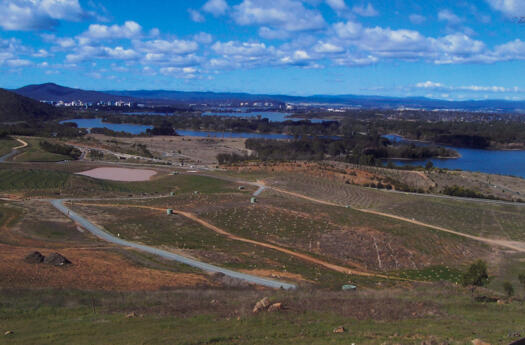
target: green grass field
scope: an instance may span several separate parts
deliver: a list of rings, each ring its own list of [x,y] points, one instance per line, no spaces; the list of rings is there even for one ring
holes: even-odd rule
[[[188,175],[170,175],[143,182],[122,182],[101,180],[77,175],[67,171],[68,167],[61,165],[52,169],[43,168],[15,167],[3,165],[0,168],[0,191],[11,192],[22,192],[32,195],[47,195],[54,196],[58,195],[71,197],[82,196],[115,196],[127,194],[168,194],[173,191],[179,193],[197,191],[204,194],[228,192],[235,190],[236,184],[207,177]]]
[[[472,339],[480,338],[493,344],[507,344],[520,338],[525,320],[522,303],[516,302],[505,305],[474,303],[469,295],[451,287],[432,288],[422,287],[415,290],[394,290],[390,294],[381,292],[335,293],[308,291],[287,292],[221,291],[202,290],[149,293],[109,293],[41,290],[37,296],[30,291],[0,291],[0,320],[3,331],[11,330],[13,334],[2,336],[2,344],[115,344],[184,344],[244,344],[248,345],[293,344],[350,344],[391,345],[396,344],[419,345],[425,341],[440,344],[470,344]],[[276,313],[251,314],[251,309],[256,301],[266,294],[273,301],[283,301],[289,309]],[[334,335],[333,329],[342,325],[347,332]],[[134,319],[124,317],[131,312],[138,314]]]
[[[39,143],[42,139],[24,139],[30,145],[26,148],[22,149],[20,153],[13,157],[12,161],[23,162],[56,162],[66,160],[71,160],[72,158],[68,156],[54,153],[48,152],[41,148]]]
[[[0,157],[9,153],[15,147],[19,146],[20,144],[15,140],[8,138],[1,138],[0,141]]]

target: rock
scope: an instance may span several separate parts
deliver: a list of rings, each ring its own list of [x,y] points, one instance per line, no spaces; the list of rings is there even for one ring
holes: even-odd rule
[[[279,303],[274,303],[269,306],[267,310],[269,312],[271,312],[280,311],[284,309],[284,307],[283,303],[277,302]]]
[[[63,266],[71,264],[71,261],[70,261],[59,253],[54,253],[50,255],[46,257],[45,256],[43,263],[55,266]]]
[[[507,304],[507,301],[506,301],[502,299],[498,299],[497,302],[498,305],[502,305]]]
[[[333,329],[333,333],[345,333],[346,331],[346,329],[342,326],[338,326],[340,327],[337,327]]]
[[[7,330],[9,331],[5,331],[4,336],[12,335],[15,333],[13,331]]]
[[[39,264],[43,262],[45,258],[40,252],[36,251],[26,256],[26,258],[24,260],[25,262],[33,264]]]
[[[137,314],[134,312],[130,312],[132,313],[128,313],[126,316],[126,318],[133,318],[137,317]]]
[[[474,339],[473,341],[472,339],[472,344],[475,345],[490,345],[492,344],[483,341],[479,339]]]
[[[254,307],[253,310],[254,313],[256,313],[262,310],[266,310],[270,305],[270,301],[269,301],[268,297],[264,297],[264,298],[257,302]]]

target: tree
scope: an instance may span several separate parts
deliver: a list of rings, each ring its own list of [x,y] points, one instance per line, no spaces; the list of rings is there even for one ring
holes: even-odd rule
[[[431,170],[434,166],[433,162],[432,161],[428,161],[425,166],[426,171],[427,170]]]
[[[521,273],[518,275],[518,279],[520,283],[522,288],[525,290],[525,273]]]
[[[514,289],[513,285],[509,282],[507,281],[503,283],[503,288],[508,298],[512,297],[514,294]]]
[[[463,274],[462,278],[462,282],[463,286],[467,286],[480,287],[487,285],[489,281],[487,270],[487,266],[486,262],[482,260],[478,260],[471,265],[466,273]]]

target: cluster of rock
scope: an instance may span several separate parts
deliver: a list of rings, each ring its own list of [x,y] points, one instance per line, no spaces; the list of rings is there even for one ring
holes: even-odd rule
[[[24,260],[25,262],[33,264],[45,264],[55,266],[65,266],[71,264],[71,261],[62,255],[58,253],[53,253],[47,257],[43,255],[40,252],[36,251],[27,256]]]
[[[280,311],[284,309],[284,304],[280,302],[271,303],[268,297],[264,297],[264,298],[257,302],[254,307],[253,309],[253,313],[256,313],[264,311],[271,312]]]

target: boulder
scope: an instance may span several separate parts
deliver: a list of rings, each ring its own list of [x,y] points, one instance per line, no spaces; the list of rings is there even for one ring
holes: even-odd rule
[[[345,333],[346,331],[346,329],[342,326],[338,326],[340,327],[337,327],[333,329],[333,333]]]
[[[279,303],[274,303],[269,306],[267,310],[269,312],[271,312],[280,311],[284,309],[284,307],[283,303],[277,302]]]
[[[14,333],[15,332],[9,330],[4,332],[4,336],[13,335]]]
[[[45,256],[43,263],[46,264],[56,266],[63,266],[71,264],[71,261],[70,261],[59,253],[54,253],[50,255],[46,257]]]
[[[472,339],[472,344],[475,345],[492,345],[489,343],[485,342],[480,339],[474,339],[473,341]]]
[[[31,264],[39,264],[43,262],[45,258],[40,252],[36,251],[32,253],[25,257],[24,261]]]
[[[137,317],[137,314],[135,312],[131,312],[127,314],[126,317],[127,318],[133,318]]]
[[[268,298],[269,297],[264,297],[264,298],[257,302],[254,307],[253,309],[253,313],[256,313],[260,311],[265,310],[270,306],[270,302]]]

